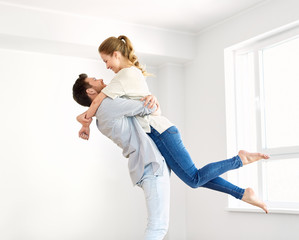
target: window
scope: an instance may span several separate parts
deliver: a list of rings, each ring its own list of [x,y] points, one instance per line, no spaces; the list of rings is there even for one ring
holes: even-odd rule
[[[241,187],[253,187],[255,191],[267,204],[271,212],[294,213],[299,213],[299,24],[279,29],[273,34],[268,34],[229,48],[225,50],[227,131],[227,144],[228,156],[234,155],[237,150],[243,149],[267,153],[272,157],[268,160],[263,160],[232,172],[228,174],[229,180]],[[229,197],[229,209],[255,211],[255,208]]]

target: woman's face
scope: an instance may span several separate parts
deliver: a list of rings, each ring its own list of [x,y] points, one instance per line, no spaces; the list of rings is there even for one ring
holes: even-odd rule
[[[112,71],[116,73],[120,70],[121,70],[120,65],[120,58],[119,60],[117,52],[114,52],[112,55],[108,55],[104,53],[100,53],[100,55],[103,61],[105,62],[106,66],[107,69],[111,69]]]

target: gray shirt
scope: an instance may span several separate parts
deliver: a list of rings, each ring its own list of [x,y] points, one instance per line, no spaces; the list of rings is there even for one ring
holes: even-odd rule
[[[153,170],[155,175],[161,175],[160,168],[163,162],[163,158],[153,141],[144,131],[134,116],[142,116],[150,114],[153,110],[143,107],[144,103],[140,101],[121,98],[112,99],[108,97],[106,97],[101,104],[96,113],[97,122],[97,126],[101,133],[109,138],[121,148],[123,149],[123,155],[127,158],[129,158],[128,162],[128,166],[133,186],[140,180],[144,172],[144,168],[147,164],[152,163]]]

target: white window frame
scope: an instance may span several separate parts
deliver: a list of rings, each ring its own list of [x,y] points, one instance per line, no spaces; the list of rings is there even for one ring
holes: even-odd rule
[[[262,77],[259,70],[261,58],[260,53],[261,49],[273,45],[289,40],[299,35],[299,21],[292,23],[244,42],[232,46],[224,50],[225,64],[226,117],[227,141],[227,157],[235,155],[236,151],[240,150],[240,142],[242,142],[238,134],[238,114],[237,105],[236,76],[238,73],[236,69],[236,58],[245,54],[250,53],[254,60],[254,76],[251,77],[254,81],[254,95],[255,101],[251,103],[251,107],[254,108],[254,116],[256,120],[255,125],[256,133],[252,136],[248,136],[254,139],[249,145],[244,144],[241,146],[248,146],[250,150],[262,152],[271,155],[271,161],[282,158],[291,158],[295,157],[299,158],[299,146],[278,148],[267,148],[263,143],[264,134],[262,125],[263,117],[263,108]],[[252,165],[254,166],[239,169],[228,173],[228,180],[237,185],[246,185],[253,174],[257,178],[253,184],[256,192],[267,204],[271,213],[278,213],[299,214],[299,203],[281,202],[277,203],[267,201],[266,196],[267,187],[265,183],[265,161],[260,161]],[[263,212],[257,208],[251,206],[229,196],[228,207],[228,211]]]

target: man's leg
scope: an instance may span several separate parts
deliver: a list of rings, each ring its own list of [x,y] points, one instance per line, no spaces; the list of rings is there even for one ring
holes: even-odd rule
[[[147,240],[162,240],[165,236],[167,234],[169,221],[169,208],[170,196],[169,175],[169,171],[167,166],[165,162],[162,167],[163,175],[154,175],[151,164],[147,165],[145,169],[144,175],[141,180],[138,184],[144,191],[147,208],[148,216],[148,221],[144,239]]]

